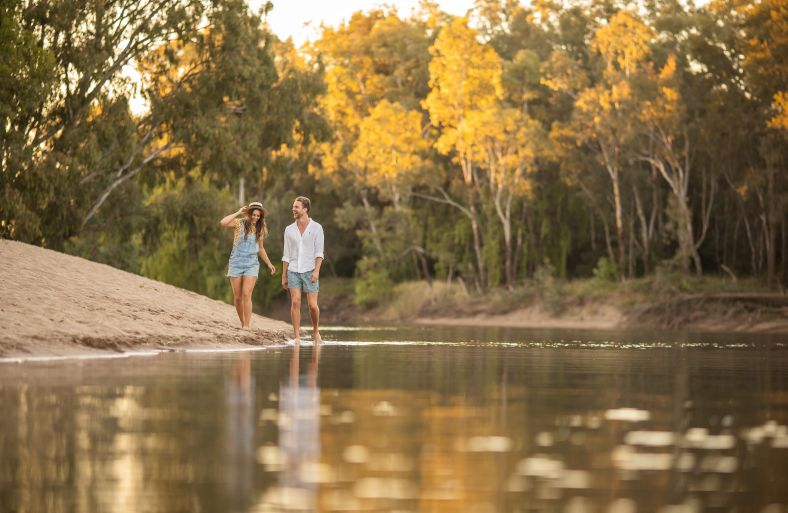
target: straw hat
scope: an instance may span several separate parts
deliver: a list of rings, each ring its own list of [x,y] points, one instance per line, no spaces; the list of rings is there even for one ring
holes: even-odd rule
[[[265,208],[264,208],[262,202],[258,202],[254,201],[256,202],[251,202],[247,207],[247,211],[250,211],[254,209],[260,209],[264,217],[269,215],[269,211]]]

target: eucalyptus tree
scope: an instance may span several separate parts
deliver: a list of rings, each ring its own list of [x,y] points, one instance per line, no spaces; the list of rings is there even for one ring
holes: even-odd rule
[[[125,106],[132,95],[134,85],[125,73],[140,56],[169,40],[195,31],[209,9],[209,4],[200,0],[152,0],[144,3],[128,0],[92,2],[73,1],[55,2],[29,0],[4,3],[2,21],[4,34],[16,34],[22,45],[15,52],[13,40],[3,42],[3,56],[23,57],[25,62],[14,69],[4,68],[0,83],[7,85],[22,77],[29,85],[16,90],[15,98],[3,99],[3,129],[5,133],[2,166],[5,195],[12,199],[3,209],[1,223],[8,228],[4,233],[26,241],[57,245],[80,229],[85,203],[90,200],[91,187],[79,181],[94,171],[95,166],[118,166],[123,161],[122,154],[132,144],[123,139],[134,136],[133,121]],[[34,41],[37,48],[33,51],[27,44]],[[101,145],[112,151],[100,151]],[[24,94],[24,105],[18,101]]]
[[[430,50],[432,57],[430,64],[430,92],[424,102],[432,123],[440,131],[435,146],[440,153],[451,156],[453,162],[458,166],[463,190],[463,198],[459,200],[452,198],[443,188],[439,189],[443,197],[438,200],[454,206],[470,220],[476,264],[477,284],[482,291],[487,288],[487,272],[483,249],[482,228],[482,214],[480,210],[480,190],[483,186],[478,155],[475,148],[484,132],[484,113],[497,107],[503,92],[501,82],[502,67],[500,58],[493,49],[483,45],[476,40],[477,33],[467,25],[467,19],[457,18],[448,25],[443,27]]]

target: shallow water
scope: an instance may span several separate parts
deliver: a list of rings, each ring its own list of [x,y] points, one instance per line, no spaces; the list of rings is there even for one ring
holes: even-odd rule
[[[788,510],[788,341],[783,337],[635,332],[570,332],[479,328],[326,328],[320,350],[310,345],[231,353],[172,353],[115,360],[0,364],[0,512],[91,512],[350,511],[509,512],[532,511],[590,513],[729,511],[779,512]]]

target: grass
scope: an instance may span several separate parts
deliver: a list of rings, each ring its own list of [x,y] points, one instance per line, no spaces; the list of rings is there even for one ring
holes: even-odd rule
[[[423,281],[411,281],[397,284],[390,290],[380,292],[382,300],[377,308],[358,308],[358,314],[364,317],[382,320],[406,320],[425,315],[444,316],[459,316],[479,313],[500,314],[529,306],[537,305],[555,314],[572,307],[593,303],[617,305],[626,308],[644,304],[654,304],[674,298],[677,294],[688,295],[710,295],[736,293],[768,293],[768,289],[755,279],[740,279],[735,282],[728,277],[714,276],[703,276],[657,273],[648,276],[620,282],[589,278],[566,281],[555,279],[536,281],[532,280],[511,290],[501,287],[491,289],[485,294],[465,289],[457,283],[448,284],[442,281],[434,281],[432,287]],[[323,278],[321,282],[321,296],[325,302],[344,300],[350,304],[354,294],[354,280],[347,278]]]

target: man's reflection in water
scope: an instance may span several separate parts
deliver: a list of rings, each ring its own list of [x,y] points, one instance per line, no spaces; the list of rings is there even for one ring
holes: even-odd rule
[[[250,505],[254,491],[255,446],[254,442],[255,424],[254,420],[255,394],[254,379],[251,372],[251,362],[248,354],[244,354],[234,365],[231,375],[225,381],[225,406],[226,410],[224,418],[225,446],[225,463],[222,476],[227,494],[227,506],[230,511],[245,511]]]
[[[300,348],[297,344],[293,349],[290,364],[289,379],[280,385],[280,422],[279,443],[284,462],[280,477],[281,506],[288,510],[316,511],[317,502],[317,484],[313,474],[320,457],[320,418],[319,414],[320,400],[320,390],[317,385],[318,379],[318,368],[321,346],[316,343],[312,349],[310,360],[305,375],[300,374]]]

